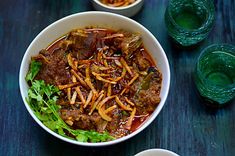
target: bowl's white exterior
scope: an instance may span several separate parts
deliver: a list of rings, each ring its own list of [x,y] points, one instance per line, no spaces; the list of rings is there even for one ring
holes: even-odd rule
[[[101,146],[110,145],[121,142],[130,138],[134,136],[140,132],[148,126],[156,117],[159,113],[163,106],[166,100],[168,94],[170,83],[170,73],[169,64],[166,56],[164,51],[159,43],[155,38],[148,30],[138,23],[130,19],[123,16],[105,12],[100,12],[94,11],[92,12],[87,12],[74,14],[61,19],[55,22],[47,27],[41,32],[37,36],[31,43],[25,53],[21,64],[19,76],[20,91],[25,105],[27,109],[30,114],[39,125],[44,129],[51,134],[64,141],[79,145],[90,146]],[[25,99],[27,95],[28,86],[25,80],[26,75],[28,70],[31,57],[37,55],[40,50],[45,48],[51,44],[55,40],[64,35],[73,29],[78,28],[82,28],[86,26],[96,26],[107,27],[115,29],[124,29],[128,31],[135,32],[139,32],[142,36],[143,41],[145,46],[156,62],[163,75],[163,80],[161,92],[161,102],[153,113],[149,118],[139,129],[127,136],[109,142],[95,143],[84,143],[73,140],[63,137],[47,128],[34,114],[27,103]]]
[[[134,156],[179,156],[179,155],[171,151],[163,149],[148,149],[150,150],[146,150],[139,153]]]
[[[92,0],[92,4],[95,9],[99,11],[103,11],[110,12],[122,15],[129,17],[131,17],[138,13],[142,7],[144,3],[144,0],[138,0],[132,4],[124,7],[114,7],[108,6],[100,2],[100,0]]]

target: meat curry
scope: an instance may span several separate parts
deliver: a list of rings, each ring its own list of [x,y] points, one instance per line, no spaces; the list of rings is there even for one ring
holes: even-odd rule
[[[140,34],[128,32],[123,30],[115,30],[103,28],[89,27],[87,28],[73,30],[53,43],[47,48],[40,51],[38,55],[31,59],[37,61],[42,64],[41,68],[35,78],[37,80],[44,80],[46,84],[54,85],[59,88],[60,94],[56,104],[60,106],[59,113],[62,120],[72,129],[92,130],[101,133],[107,132],[116,139],[127,135],[138,129],[141,125],[151,114],[156,108],[160,102],[160,93],[162,81],[162,76],[151,57],[148,53],[143,44]]]

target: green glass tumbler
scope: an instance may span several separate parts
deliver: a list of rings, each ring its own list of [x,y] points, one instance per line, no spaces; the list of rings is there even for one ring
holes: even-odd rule
[[[195,84],[200,94],[203,98],[203,99],[207,101],[207,104],[214,106],[222,106],[230,101],[235,98],[235,48],[233,45],[225,44],[216,44],[218,45],[213,45],[206,48],[200,55],[197,62],[195,70],[194,75]]]
[[[214,5],[212,0],[170,0],[169,4],[165,12],[165,21],[169,36],[171,36],[176,43],[178,43],[183,46],[191,46],[196,44],[203,40],[203,39],[207,37],[213,26],[215,19],[215,10]]]

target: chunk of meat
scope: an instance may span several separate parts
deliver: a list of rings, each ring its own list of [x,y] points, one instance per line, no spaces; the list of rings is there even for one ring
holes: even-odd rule
[[[111,117],[112,115],[112,121],[108,123],[106,128],[109,133],[113,136],[117,138],[119,138],[125,136],[130,133],[130,131],[124,128],[125,123],[126,123],[128,118],[126,117],[128,116],[123,116],[122,114],[122,110],[118,109],[116,109],[112,112]]]
[[[160,95],[161,84],[154,82],[152,84],[151,82],[150,88],[146,90],[140,90],[139,93],[139,98],[138,103],[141,103],[141,106],[144,107],[147,112],[153,112],[158,104],[159,104],[161,99],[160,100],[159,93]]]
[[[136,62],[138,66],[138,68],[142,71],[146,70],[149,66],[150,68],[150,64],[149,60],[146,59],[143,55],[141,51],[139,51],[136,55]]]
[[[140,34],[133,34],[129,37],[125,37],[122,42],[121,45],[121,49],[124,54],[129,57],[131,55],[141,46],[142,42],[142,40]]]
[[[144,112],[153,112],[158,104],[159,104],[161,99],[160,98],[161,83],[162,81],[161,73],[157,70],[154,68],[150,67],[149,69],[149,73],[142,81],[142,82],[132,86],[131,88],[132,92],[135,92],[134,98],[133,99],[138,107],[142,107],[138,109],[136,110],[140,110]]]
[[[90,116],[83,113],[79,110],[72,110],[66,109],[62,109],[60,110],[61,118],[65,121],[66,121],[73,124],[69,125],[76,129],[93,130],[95,130],[99,132],[103,132],[106,127],[107,123],[107,121],[103,120],[96,111],[95,113],[94,113]]]
[[[71,77],[69,70],[66,68],[68,63],[63,50],[61,49],[56,49],[52,52],[47,52],[49,51],[45,50],[40,51],[40,55],[38,56],[42,55],[42,57],[40,57],[32,58],[38,61],[42,62],[42,66],[40,71],[39,72],[36,77],[36,79],[40,80],[44,80],[46,83],[56,85],[66,84],[70,82],[70,75]]]
[[[104,47],[104,41],[101,39],[107,35],[107,32],[101,31],[98,33],[90,33],[80,29],[77,29],[71,32],[70,33],[65,41],[62,45],[66,48],[67,47],[71,49],[68,49],[72,52],[73,56],[77,58],[77,59],[81,59],[81,60],[90,58],[98,48],[100,48]]]

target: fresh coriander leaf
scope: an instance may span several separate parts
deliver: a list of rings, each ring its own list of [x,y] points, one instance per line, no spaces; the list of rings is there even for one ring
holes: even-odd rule
[[[83,134],[79,134],[76,136],[76,140],[80,141],[81,142],[87,142],[88,138],[84,135]]]
[[[35,112],[36,117],[40,120],[43,121],[48,121],[49,119],[48,115],[44,114],[42,114],[39,112]]]
[[[127,112],[123,110],[122,113],[124,116],[128,116],[128,113]]]
[[[40,62],[38,62],[34,60],[32,60],[30,64],[30,68],[26,76],[26,78],[25,78],[27,82],[30,81],[32,82],[37,74],[39,72],[42,65],[42,63]]]
[[[63,135],[61,136],[65,136],[66,135],[62,127],[59,127],[58,130],[58,134]]]
[[[71,137],[66,134],[71,134],[77,140],[83,142],[102,142],[107,141],[115,139],[107,133],[99,133],[94,131],[76,130],[71,129],[60,117],[59,112],[60,106],[56,104],[56,102],[60,93],[59,89],[56,87],[52,85],[44,84],[46,83],[42,80],[34,80],[30,83],[33,85],[29,88],[28,93],[28,97],[26,100],[34,112],[38,119],[42,121],[45,126],[57,133],[65,137],[72,139]]]

